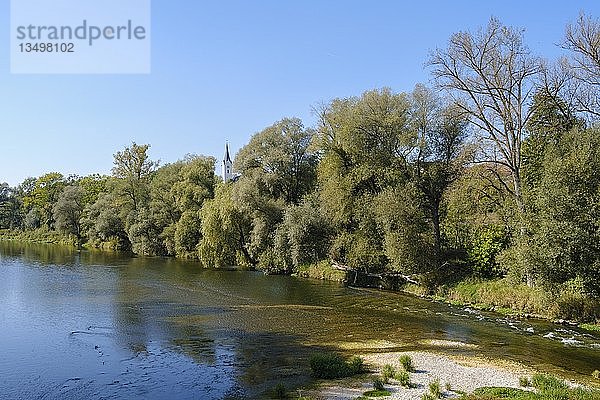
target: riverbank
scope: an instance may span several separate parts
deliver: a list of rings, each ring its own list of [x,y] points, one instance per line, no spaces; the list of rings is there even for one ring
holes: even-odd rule
[[[332,382],[323,382],[317,389],[298,392],[303,400],[366,400],[378,397],[393,400],[433,400],[443,398],[452,398],[466,400],[490,400],[499,399],[532,400],[572,399],[583,400],[600,400],[600,390],[572,381],[566,381],[552,376],[541,374],[519,363],[475,357],[452,356],[420,351],[394,352],[364,355],[363,359],[375,374],[368,377],[375,378],[369,381],[367,376],[339,380]],[[457,346],[466,345],[458,342],[447,342],[449,346]],[[407,371],[407,361],[412,368]]]
[[[55,231],[40,229],[37,230],[29,230],[25,231],[11,230],[0,230],[0,240],[4,240],[19,241],[28,243],[47,244],[54,244],[64,246],[70,246],[77,247],[77,241],[75,237],[69,235],[65,235]]]
[[[520,379],[533,376],[534,371],[515,363],[486,360],[481,358],[449,356],[425,352],[413,351],[409,352],[393,352],[362,355],[364,360],[371,370],[381,375],[383,370],[391,367],[396,371],[401,371],[403,367],[399,360],[401,356],[407,356],[411,358],[415,371],[409,374],[411,384],[403,386],[396,380],[392,378],[383,387],[391,394],[385,399],[398,400],[410,400],[419,399],[430,391],[430,384],[438,382],[442,395],[446,398],[457,398],[464,394],[468,394],[481,387],[502,387],[519,388]],[[360,398],[366,392],[373,389],[373,382],[368,379],[360,379],[350,378],[330,383],[326,382],[319,388],[305,394],[308,398],[318,400],[348,400]],[[460,346],[462,343],[450,343],[447,345]]]
[[[390,290],[396,290],[433,301],[442,302],[457,306],[474,308],[483,311],[490,311],[519,318],[535,318],[548,320],[561,324],[578,326],[583,329],[591,331],[600,331],[600,301],[584,296],[576,287],[570,286],[559,288],[558,294],[553,294],[539,287],[530,287],[524,284],[516,284],[506,279],[487,280],[469,280],[450,285],[444,285],[438,288],[435,293],[431,294],[428,289],[415,283],[405,282],[399,286],[397,282],[390,284],[390,280],[383,276],[378,280],[369,282],[369,287]],[[351,276],[350,272],[332,266],[330,262],[321,262],[315,265],[303,266],[296,275],[305,278],[336,281],[355,286],[355,275]]]

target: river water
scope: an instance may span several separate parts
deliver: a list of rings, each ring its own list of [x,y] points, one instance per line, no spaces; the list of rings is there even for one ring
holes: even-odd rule
[[[430,302],[407,295],[344,287],[339,284],[249,272],[200,269],[197,264],[162,258],[133,258],[123,255],[98,252],[78,252],[67,248],[0,241],[0,398],[22,399],[229,399],[262,398],[280,381],[290,388],[310,384],[308,359],[314,352],[335,349],[351,354],[363,352],[365,347],[392,350],[434,350],[518,361],[539,369],[569,378],[587,379],[594,369],[600,369],[600,336],[542,321],[512,320],[493,314]],[[462,342],[465,346],[445,347],[452,342]]]

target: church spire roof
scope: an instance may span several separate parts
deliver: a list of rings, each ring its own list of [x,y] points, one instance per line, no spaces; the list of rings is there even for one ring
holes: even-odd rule
[[[225,162],[232,162],[231,159],[229,151],[229,145],[227,142],[226,145],[224,159]]]

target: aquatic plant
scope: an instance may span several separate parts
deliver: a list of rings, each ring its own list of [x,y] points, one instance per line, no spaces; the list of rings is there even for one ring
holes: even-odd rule
[[[286,399],[287,397],[287,390],[284,384],[283,383],[279,383],[275,386],[274,390],[274,394],[276,399]]]

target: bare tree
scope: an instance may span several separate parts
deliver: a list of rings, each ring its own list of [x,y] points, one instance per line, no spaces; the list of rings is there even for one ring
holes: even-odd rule
[[[565,39],[563,47],[573,52],[573,57],[564,61],[570,73],[570,80],[565,88],[568,94],[562,97],[570,98],[576,111],[586,113],[595,118],[600,117],[600,22],[582,13],[575,24],[567,24]]]
[[[522,31],[504,26],[493,17],[485,28],[474,34],[469,32],[459,32],[451,36],[447,49],[436,49],[430,58],[429,65],[433,68],[432,72],[438,86],[446,90],[488,144],[481,161],[490,162],[503,166],[509,171],[509,180],[497,173],[497,177],[504,187],[513,197],[521,213],[526,212],[522,191],[521,168],[521,147],[526,134],[526,124],[533,111],[529,106],[536,88],[537,79],[542,70],[541,60],[533,56],[524,44]]]

